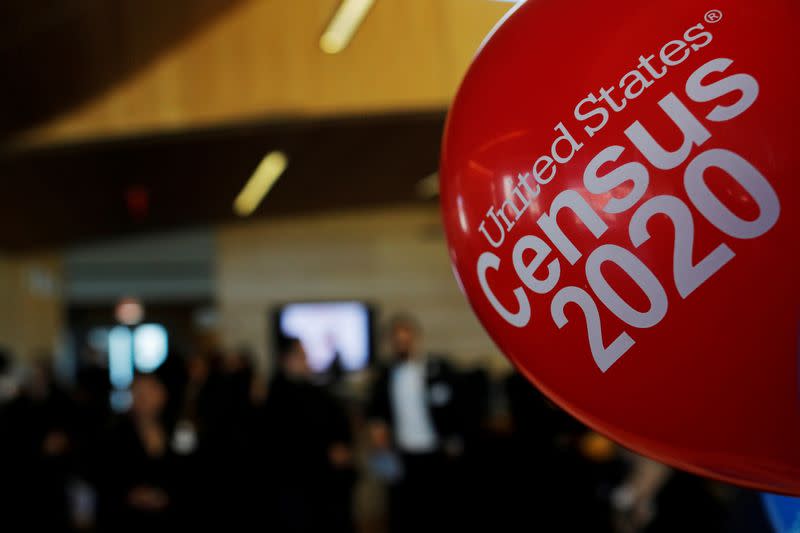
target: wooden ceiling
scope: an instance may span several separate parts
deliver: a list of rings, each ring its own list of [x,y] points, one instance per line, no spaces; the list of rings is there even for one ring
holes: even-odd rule
[[[61,245],[125,233],[232,220],[231,202],[265,153],[276,148],[289,153],[290,168],[257,213],[263,215],[316,212],[320,210],[415,201],[415,182],[436,170],[444,111],[482,38],[508,8],[508,4],[482,0],[378,0],[348,49],[333,57],[320,51],[318,40],[339,0],[7,0],[0,3],[0,67],[5,76],[0,88],[0,172],[4,193],[0,198],[0,250],[18,250]],[[146,214],[133,214],[132,205],[144,202]]]
[[[0,121],[0,138],[8,139],[27,130],[44,127],[50,122],[104,98],[111,88],[145,70],[164,52],[177,46],[240,4],[241,0],[87,0],[3,0],[0,4],[0,67],[3,73],[0,95],[3,111]],[[55,135],[41,141],[60,142],[59,136]],[[92,136],[90,127],[86,133]]]
[[[181,130],[285,115],[322,116],[446,108],[483,37],[508,9],[509,4],[486,0],[377,0],[349,47],[336,56],[322,53],[318,40],[340,0],[3,0],[0,40],[0,63],[9,81],[0,91],[1,102],[12,113],[2,129],[18,129],[14,143],[25,146],[167,130]]]

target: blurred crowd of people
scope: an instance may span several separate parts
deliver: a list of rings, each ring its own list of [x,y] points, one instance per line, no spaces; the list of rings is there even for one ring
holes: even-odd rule
[[[111,410],[108,369],[86,363],[69,389],[56,383],[49,362],[37,361],[20,380],[9,354],[0,354],[0,517],[4,531],[157,531],[195,527],[226,531],[325,532],[388,531],[395,533],[461,528],[471,531],[584,531],[616,533],[694,531],[766,531],[755,494],[679,473],[625,451],[558,410],[517,373],[495,381],[483,370],[458,370],[444,358],[423,350],[421,326],[410,316],[396,316],[387,328],[389,350],[383,363],[375,365],[365,387],[349,387],[342,379],[319,384],[299,339],[285,339],[275,356],[274,369],[267,382],[253,370],[253,357],[245,350],[169,358],[156,372],[134,376],[129,408],[122,413]],[[381,525],[360,519],[355,494],[365,480],[384,489],[385,519]]]

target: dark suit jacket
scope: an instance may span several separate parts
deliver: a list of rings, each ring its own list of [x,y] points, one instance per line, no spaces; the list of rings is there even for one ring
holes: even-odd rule
[[[446,441],[453,438],[462,438],[464,429],[464,406],[458,375],[452,367],[440,357],[434,356],[428,356],[425,361],[426,369],[426,398],[434,428],[440,441]],[[372,390],[367,408],[367,415],[370,419],[383,421],[394,431],[394,413],[391,394],[391,377],[393,369],[398,366],[401,362],[394,362],[381,368]]]

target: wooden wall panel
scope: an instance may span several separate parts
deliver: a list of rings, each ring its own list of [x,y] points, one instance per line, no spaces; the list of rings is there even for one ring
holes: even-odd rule
[[[484,0],[378,0],[349,47],[339,55],[326,55],[319,50],[318,41],[339,0],[242,0],[102,94],[18,137],[17,143],[47,143],[109,135],[121,135],[155,130],[188,128],[276,115],[363,113],[445,107],[451,99],[464,72],[484,36],[508,9],[509,4]],[[126,32],[121,50],[143,48],[148,38],[147,27],[140,24]]]
[[[501,370],[507,367],[495,346],[476,320],[453,278],[439,221],[438,211],[432,206],[356,212],[314,217],[300,217],[221,227],[217,233],[217,291],[222,337],[227,345],[245,343],[255,348],[263,361],[267,361],[267,348],[271,333],[267,312],[279,303],[294,300],[362,298],[377,304],[384,318],[399,310],[417,314],[425,329],[427,349],[447,353],[463,365],[482,364]]]
[[[56,348],[59,337],[63,332],[64,318],[61,294],[61,260],[56,254],[40,254],[33,256],[20,256],[0,257],[0,346],[10,349],[12,353],[23,359],[51,355]]]

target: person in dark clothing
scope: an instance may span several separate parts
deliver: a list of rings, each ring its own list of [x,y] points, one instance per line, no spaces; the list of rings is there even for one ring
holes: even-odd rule
[[[266,480],[270,514],[276,522],[274,531],[287,532],[349,532],[353,530],[351,497],[354,478],[351,431],[347,417],[334,398],[325,389],[311,383],[311,372],[303,346],[298,339],[289,339],[279,355],[277,371],[269,386],[266,401],[257,414],[256,422],[257,432],[254,440],[261,458],[261,479]]]
[[[184,411],[188,408],[199,427],[202,436],[208,445],[226,453],[235,451],[240,454],[248,438],[247,429],[252,414],[251,397],[251,387],[253,378],[252,358],[246,350],[233,351],[228,354],[215,350],[206,357],[195,357],[190,360],[189,378],[186,390],[189,396],[184,399]]]
[[[86,345],[81,355],[81,363],[77,373],[77,388],[73,395],[76,401],[78,418],[77,423],[77,434],[82,435],[91,435],[105,424],[111,414],[109,398],[112,389],[109,377],[109,372],[105,355]]]
[[[37,361],[32,366],[20,393],[2,408],[0,415],[0,454],[6,461],[3,471],[3,486],[0,490],[3,506],[7,511],[3,521],[11,528],[18,527],[22,530],[42,529],[49,531],[65,531],[68,523],[66,490],[67,476],[73,446],[70,423],[72,412],[69,396],[53,383],[49,365],[44,361]],[[48,509],[47,513],[38,512],[43,508]]]
[[[621,481],[625,468],[613,443],[593,432],[550,401],[521,374],[515,372],[506,379],[506,389],[513,428],[511,439],[509,477],[514,479],[510,486],[527,486],[527,491],[513,491],[509,494],[510,508],[517,513],[522,524],[533,506],[543,523],[559,524],[560,530],[606,532],[612,531],[611,515],[607,495],[615,485]]]
[[[165,360],[154,372],[159,382],[161,382],[165,388],[167,394],[167,398],[161,418],[170,427],[174,426],[182,411],[188,380],[188,375],[187,366],[185,363],[186,358],[179,350],[171,349]]]
[[[164,531],[174,526],[180,478],[177,467],[177,459],[170,447],[170,429],[163,419],[167,398],[166,388],[154,374],[137,375],[132,385],[133,404],[129,414],[115,421],[95,452],[96,462],[93,475],[100,499],[99,506],[98,524],[101,531]]]
[[[205,480],[196,487],[203,486],[203,494],[198,494],[197,498],[201,503],[199,512],[206,526],[236,530],[245,530],[250,523],[250,514],[255,512],[251,503],[252,485],[241,482],[241,475],[250,469],[254,458],[251,443],[251,429],[254,413],[251,397],[251,387],[253,378],[252,357],[246,350],[237,350],[226,353],[215,350],[206,357],[193,360],[183,415],[196,432],[199,444],[198,459],[205,474]]]
[[[0,407],[12,396],[15,394],[15,388],[13,382],[13,377],[11,376],[12,364],[12,358],[9,352],[2,346],[0,346]]]
[[[449,507],[448,496],[453,492],[447,484],[450,460],[461,455],[463,448],[463,414],[458,397],[458,375],[443,359],[424,353],[420,347],[421,327],[411,316],[397,315],[390,323],[389,331],[392,354],[390,364],[380,372],[373,388],[367,409],[368,426],[372,448],[383,453],[392,453],[399,458],[399,471],[389,486],[389,513],[390,525],[393,532],[409,531],[442,526]]]

